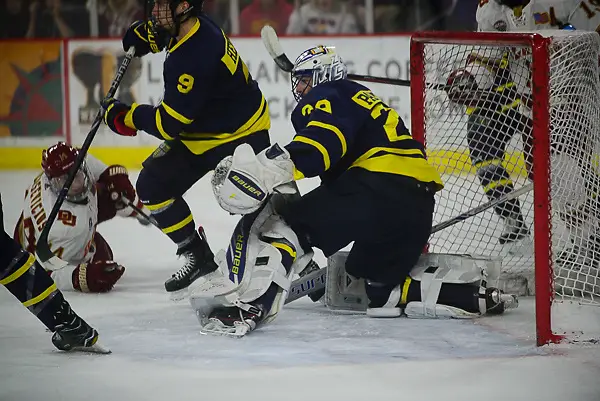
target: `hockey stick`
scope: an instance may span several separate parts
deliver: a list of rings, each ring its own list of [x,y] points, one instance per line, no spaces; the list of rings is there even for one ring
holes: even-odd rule
[[[533,190],[533,183],[531,182],[496,199],[487,202],[479,206],[462,213],[455,217],[435,225],[432,228],[431,234],[435,233],[458,223],[489,209],[501,203],[516,199],[516,198]]]
[[[479,206],[462,213],[455,217],[435,225],[432,227],[431,234],[433,234],[483,212],[499,204],[516,198],[533,190],[533,183],[530,182],[522,187],[498,198],[487,202]],[[327,274],[327,267],[325,267],[310,273],[294,281],[291,286],[286,304],[304,296],[312,293],[324,288],[325,286]]]
[[[305,296],[325,288],[325,283],[327,272],[327,268],[321,268],[305,275],[296,280],[293,281],[288,292],[288,296],[286,299],[285,304],[287,304]]]
[[[284,51],[274,28],[269,25],[265,25],[261,30],[261,37],[264,45],[270,55],[280,69],[286,72],[292,72],[294,65],[287,56]],[[410,87],[410,81],[408,80],[371,76],[372,75],[349,74],[348,73],[347,78],[352,80],[377,83],[387,84],[399,86]],[[432,89],[444,90],[447,85],[436,84],[429,87]]]
[[[50,230],[67,195],[69,189],[79,169],[98,130],[103,118],[104,109],[101,105],[83,144],[79,151],[74,165],[69,172],[67,178],[47,219],[36,245],[36,257],[41,264],[51,270],[56,270],[64,267],[69,264],[53,254],[48,243],[48,237]],[[129,65],[135,53],[135,49],[131,47],[126,54],[117,71],[116,75],[111,84],[106,97],[109,98],[114,96]]]
[[[128,206],[132,208],[132,209],[149,223],[160,229],[161,229],[155,219],[151,216],[145,213],[145,211],[141,209],[124,196],[122,198],[122,202],[126,204]]]

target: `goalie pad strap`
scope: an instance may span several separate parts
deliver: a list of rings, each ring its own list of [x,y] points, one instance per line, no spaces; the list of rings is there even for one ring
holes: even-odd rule
[[[435,310],[439,295],[443,282],[443,278],[446,272],[439,268],[435,268],[434,272],[428,272],[429,268],[421,275],[421,299],[424,308],[424,312],[426,315],[435,314]]]

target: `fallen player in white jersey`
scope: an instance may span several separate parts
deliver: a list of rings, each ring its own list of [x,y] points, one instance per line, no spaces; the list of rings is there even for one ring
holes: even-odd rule
[[[74,290],[84,292],[109,292],[124,273],[124,267],[113,261],[112,250],[106,241],[96,230],[97,224],[111,219],[116,215],[135,218],[143,225],[150,223],[125,204],[130,202],[142,210],[143,208],[130,181],[125,167],[118,165],[108,166],[91,155],[87,155],[84,162],[77,173],[48,236],[48,242],[53,252],[70,265],[50,273],[60,290]],[[34,180],[31,186],[26,190],[23,209],[14,231],[14,238],[24,248],[33,253],[46,221],[47,216],[53,207],[70,169],[74,165],[79,150],[61,142],[43,151],[41,163],[43,170]]]

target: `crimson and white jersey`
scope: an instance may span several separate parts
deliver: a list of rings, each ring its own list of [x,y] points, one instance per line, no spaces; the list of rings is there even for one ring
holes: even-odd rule
[[[524,30],[531,31],[547,29],[559,29],[562,25],[571,24],[576,30],[591,31],[600,31],[600,0],[532,0],[521,10],[514,10],[509,7],[499,4],[494,0],[481,0],[477,9],[476,18],[479,31],[507,31]]]
[[[571,24],[576,30],[591,31],[598,31],[600,28],[600,1],[596,0],[536,0],[531,2],[526,8],[527,12],[530,16],[530,21],[529,28],[533,30],[548,29],[555,29],[564,24]]]
[[[65,200],[62,205],[48,235],[48,242],[53,253],[71,265],[57,271],[53,271],[51,275],[60,289],[73,289],[71,279],[72,273],[79,263],[89,262],[94,255],[93,240],[98,220],[98,201],[94,185],[88,195],[87,202],[80,204]],[[40,173],[34,180],[32,185],[26,191],[22,216],[17,227],[16,234],[21,245],[29,251],[33,252],[47,219],[57,199],[57,195],[51,189],[48,179],[44,173]],[[90,180],[95,183],[106,169],[107,165],[90,155],[86,155],[87,168],[90,174]]]
[[[482,32],[491,31],[512,31],[526,29],[529,23],[527,10],[514,10],[507,6],[501,5],[496,0],[480,0],[476,13],[477,30]]]
[[[476,15],[478,26],[478,31],[526,31],[531,32],[541,30],[559,30],[563,25],[570,24],[577,30],[582,31],[600,31],[600,0],[532,0],[525,6],[521,8],[511,8],[500,4],[495,0],[480,0]],[[530,96],[531,92],[530,83],[530,56],[528,52],[524,53],[516,48],[511,48],[513,60],[510,64],[511,75],[518,92],[526,97]],[[507,48],[499,47],[482,47],[473,52],[491,59],[500,59]],[[478,71],[480,76],[474,77],[480,81],[485,74]],[[528,113],[529,109],[523,105],[523,112]]]

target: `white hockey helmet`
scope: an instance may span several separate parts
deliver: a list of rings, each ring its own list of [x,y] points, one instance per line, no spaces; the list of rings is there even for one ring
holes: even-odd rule
[[[311,78],[310,86],[315,87],[322,83],[332,81],[344,79],[347,77],[347,68],[340,56],[335,52],[335,48],[319,45],[303,52],[296,58],[291,75],[292,91],[297,101],[300,100],[305,93],[307,85],[303,91],[299,92],[296,89],[299,81],[304,78]]]

